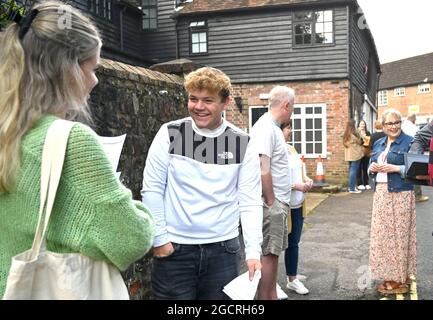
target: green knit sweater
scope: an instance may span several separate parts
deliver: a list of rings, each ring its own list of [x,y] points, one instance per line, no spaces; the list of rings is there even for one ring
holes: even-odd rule
[[[115,176],[112,167],[99,142],[95,133],[85,125],[76,124],[70,133],[65,161],[47,233],[47,250],[62,253],[78,252],[98,260],[104,260],[113,264],[122,270],[141,257],[150,249],[154,234],[154,222],[149,212],[141,202],[132,200],[131,192],[122,185]],[[40,194],[40,172],[43,143],[49,126],[56,118],[52,116],[45,116],[25,136],[22,143],[21,170],[17,180],[16,187],[12,192],[0,194],[0,299],[4,293],[12,257],[31,248],[36,228]]]

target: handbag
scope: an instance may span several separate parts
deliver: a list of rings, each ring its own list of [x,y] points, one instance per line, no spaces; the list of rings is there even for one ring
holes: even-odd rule
[[[46,234],[64,161],[68,137],[71,130],[75,123],[64,120],[55,120],[48,129],[42,153],[40,203],[38,221],[32,248],[13,257],[4,295],[3,300],[68,300],[89,299],[93,300],[102,299],[114,299],[125,300],[129,299],[128,291],[119,270],[114,266],[104,261],[96,260],[78,253],[68,253],[64,254],[48,251],[46,247]],[[45,219],[42,218],[45,207]]]

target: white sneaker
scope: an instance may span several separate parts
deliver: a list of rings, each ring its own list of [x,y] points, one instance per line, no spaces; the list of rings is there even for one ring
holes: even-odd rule
[[[304,295],[309,293],[309,291],[298,278],[292,281],[293,282],[288,281],[287,286],[287,288],[294,291],[299,294]]]
[[[284,300],[288,299],[288,296],[287,295],[277,283],[276,286],[277,296],[279,300]]]
[[[356,188],[359,190],[364,190],[367,188],[363,185],[360,185]]]
[[[366,190],[370,190],[371,188],[371,186],[370,185],[366,185],[365,188]]]
[[[363,192],[361,191],[356,189],[356,190],[351,191],[353,190],[349,190],[349,193],[358,194]]]

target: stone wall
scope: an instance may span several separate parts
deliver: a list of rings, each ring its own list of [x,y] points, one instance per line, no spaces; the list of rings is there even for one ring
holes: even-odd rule
[[[94,123],[93,128],[101,136],[115,136],[127,134],[117,170],[122,172],[120,179],[125,186],[132,190],[133,195],[136,200],[141,200],[140,192],[142,184],[142,175],[148,150],[155,135],[163,123],[187,116],[186,99],[186,94],[183,88],[183,79],[177,76],[166,74],[105,59],[101,59],[101,66],[97,71],[99,83],[92,93],[90,103]],[[150,253],[142,259],[131,266],[124,274],[132,299],[148,299],[150,295]]]

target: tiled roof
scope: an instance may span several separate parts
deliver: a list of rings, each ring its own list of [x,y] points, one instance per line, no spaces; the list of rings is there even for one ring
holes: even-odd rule
[[[379,89],[388,89],[402,86],[413,85],[423,83],[427,78],[426,82],[433,83],[433,53],[431,53],[383,64],[381,66],[382,73],[380,77],[379,85]]]
[[[264,7],[283,5],[306,4],[320,3],[341,2],[348,2],[348,0],[280,0],[214,0],[194,0],[190,2],[183,5],[183,9],[179,10],[179,14],[220,11],[245,8]]]

